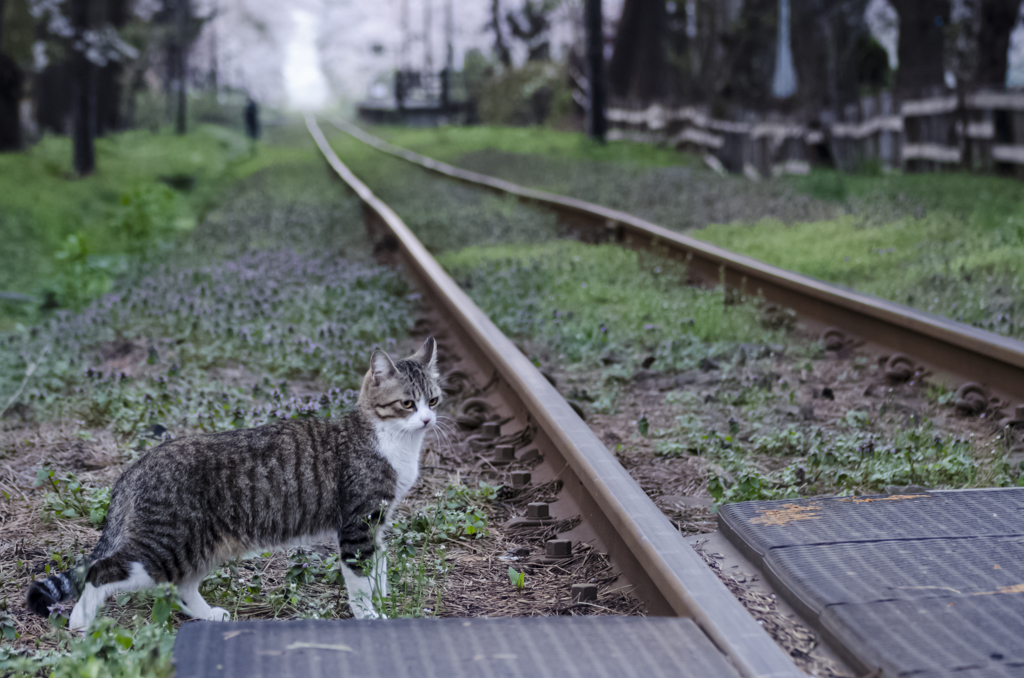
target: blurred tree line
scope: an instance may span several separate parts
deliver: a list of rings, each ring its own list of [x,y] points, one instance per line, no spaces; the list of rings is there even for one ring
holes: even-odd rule
[[[891,74],[888,54],[872,34],[867,18],[868,0],[625,0],[615,35],[609,71],[612,92],[620,101],[642,106],[654,102],[708,104],[714,114],[725,115],[731,109],[801,111],[814,116],[824,110],[841,111],[845,105],[858,102],[861,95],[889,88],[900,98],[926,96],[948,86],[947,72],[954,75],[958,87],[1002,87],[1006,80],[1010,36],[1017,22],[1021,0],[891,0],[873,8],[884,20],[887,13],[898,31],[898,68]],[[772,92],[783,4],[788,8],[790,44],[796,92],[781,99]]]
[[[927,96],[955,87],[958,91],[1005,87],[1011,33],[1017,25],[1021,0],[718,0],[622,0],[621,13],[605,10],[607,77],[614,104],[636,108],[657,102],[671,106],[702,104],[715,116],[736,117],[747,111],[775,110],[815,120],[827,113],[840,118],[844,109],[866,95],[890,90],[898,100]],[[583,0],[480,0],[491,3],[491,18],[485,29],[493,38],[493,53],[489,58],[478,52],[467,57],[466,75],[484,122],[530,124],[572,108],[574,88],[579,107],[584,68]],[[554,16],[560,12],[580,29],[565,60],[551,68],[550,34]],[[788,52],[787,66],[793,87],[780,96],[773,88],[782,52]],[[890,69],[890,56],[876,37],[879,31],[896,36],[897,69]],[[512,55],[517,50],[526,62],[516,69]],[[788,16],[789,31],[780,31],[781,16]]]
[[[0,151],[21,148],[24,128],[73,136],[74,169],[82,176],[95,170],[94,138],[136,125],[138,96],[155,85],[162,88],[166,105],[165,118],[174,121],[177,133],[184,133],[186,125],[187,54],[208,17],[197,17],[189,0],[0,0]]]

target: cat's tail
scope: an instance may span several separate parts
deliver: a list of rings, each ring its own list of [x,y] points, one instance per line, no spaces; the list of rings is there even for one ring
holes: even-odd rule
[[[52,606],[72,600],[77,599],[84,587],[87,567],[83,564],[65,572],[53,575],[45,579],[33,581],[29,587],[26,599],[26,604],[29,610],[41,616],[49,616]]]

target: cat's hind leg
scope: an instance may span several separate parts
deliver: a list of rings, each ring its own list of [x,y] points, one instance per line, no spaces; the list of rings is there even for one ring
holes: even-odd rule
[[[185,612],[194,618],[212,621],[229,621],[230,613],[223,608],[210,606],[204,599],[198,590],[203,578],[199,577],[179,584],[178,593],[186,607]]]
[[[150,576],[141,562],[119,563],[112,557],[93,563],[87,576],[87,582],[80,598],[73,608],[68,625],[70,629],[84,634],[94,620],[99,609],[109,596],[124,591],[134,591],[155,586],[155,582]]]
[[[378,619],[387,617],[377,611],[373,602],[387,596],[387,571],[385,554],[382,548],[373,557],[372,564],[367,567],[370,573],[369,577],[356,571],[346,563],[341,562],[340,566],[344,577],[350,605],[353,615],[357,619]]]

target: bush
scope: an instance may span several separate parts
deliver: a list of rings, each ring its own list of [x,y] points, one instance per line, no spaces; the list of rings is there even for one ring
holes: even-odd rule
[[[487,81],[480,88],[478,110],[481,122],[486,124],[522,126],[526,125],[543,124],[549,120],[554,112],[564,113],[565,107],[564,102],[569,93],[563,68],[551,63],[529,62],[520,68],[507,70]]]

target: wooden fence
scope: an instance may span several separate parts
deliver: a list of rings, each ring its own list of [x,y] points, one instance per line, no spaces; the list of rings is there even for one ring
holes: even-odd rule
[[[842,120],[813,125],[777,120],[726,121],[713,118],[697,107],[669,109],[656,104],[642,110],[608,109],[609,138],[660,143],[701,152],[714,168],[755,177],[807,172],[813,164],[831,165],[844,171],[854,171],[868,163],[915,172],[951,168],[1012,174],[1024,177],[1024,91],[985,91],[962,96],[950,95],[903,102],[898,111],[889,94],[866,98],[843,111]]]

